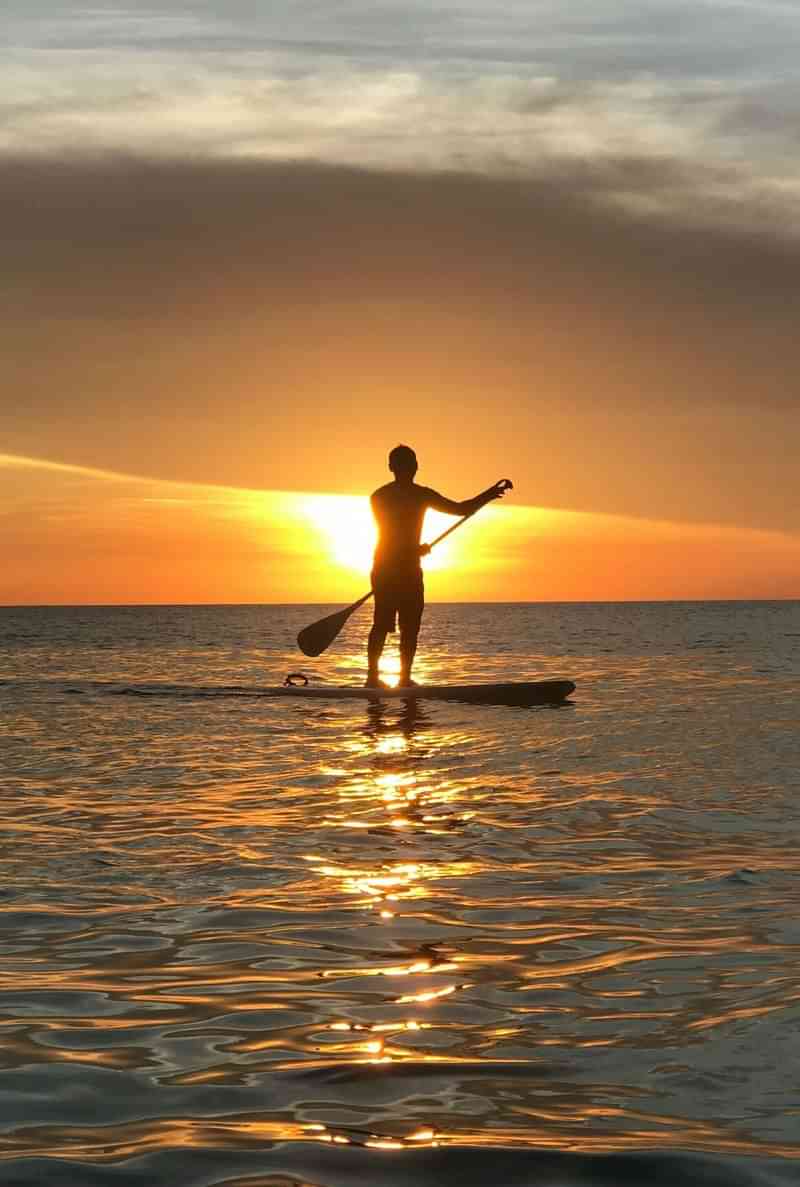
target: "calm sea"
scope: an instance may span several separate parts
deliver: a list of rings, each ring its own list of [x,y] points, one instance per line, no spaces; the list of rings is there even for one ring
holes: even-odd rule
[[[367,610],[320,661],[304,660],[293,638],[324,606],[0,609],[0,1182],[5,1186],[248,1187],[409,1185],[800,1184],[800,602],[431,606],[426,616],[418,678],[427,682],[572,677],[578,690],[563,708],[528,708],[276,701],[262,694],[294,669],[333,682],[362,680]]]

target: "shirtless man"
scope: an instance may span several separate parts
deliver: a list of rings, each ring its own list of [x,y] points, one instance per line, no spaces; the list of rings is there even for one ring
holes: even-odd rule
[[[368,641],[368,687],[383,687],[379,674],[379,664],[387,636],[399,620],[401,665],[400,686],[412,686],[411,673],[424,605],[424,586],[420,559],[428,550],[420,541],[425,511],[429,508],[455,516],[471,515],[487,503],[502,496],[506,488],[502,481],[471,499],[459,502],[448,499],[431,489],[413,482],[419,466],[414,451],[406,445],[397,445],[389,455],[389,468],[395,480],[375,491],[371,497],[371,505],[379,532],[372,573],[372,585],[374,593],[374,620]]]

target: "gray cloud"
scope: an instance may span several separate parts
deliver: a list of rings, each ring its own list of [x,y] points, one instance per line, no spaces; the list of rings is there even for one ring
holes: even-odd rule
[[[800,33],[800,10],[789,4],[723,0],[593,0],[588,2],[449,0],[300,5],[281,0],[266,5],[249,0],[131,3],[113,0],[99,8],[49,0],[14,1],[0,20],[10,47],[0,85],[0,154],[38,153],[57,157],[101,153],[304,161],[360,167],[551,177],[555,172],[592,173],[604,199],[650,215],[758,227],[766,217],[792,227],[800,183],[794,115],[800,96],[789,62]],[[629,186],[633,172],[624,162],[635,162],[638,177],[649,168],[651,184]],[[659,187],[651,182],[659,170],[670,181]]]
[[[568,82],[550,77],[483,76],[460,81],[431,78],[418,73],[341,70],[286,77],[276,73],[235,77],[218,61],[212,66],[195,59],[188,69],[175,61],[133,62],[123,55],[114,68],[87,59],[85,72],[60,71],[56,58],[45,81],[19,66],[6,72],[0,103],[3,114],[0,153],[65,157],[126,151],[146,156],[313,161],[334,165],[440,172],[444,170],[536,178],[546,183],[553,176],[577,177],[582,193],[592,184],[605,201],[663,218],[758,228],[766,217],[792,229],[800,172],[786,146],[795,142],[790,90],[736,90],[698,81],[680,91],[663,82],[641,79],[624,83]]]

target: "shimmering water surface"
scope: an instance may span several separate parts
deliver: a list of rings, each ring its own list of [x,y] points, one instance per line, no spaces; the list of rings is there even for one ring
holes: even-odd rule
[[[175,1185],[526,1183],[800,1183],[800,856],[798,852],[800,603],[783,603],[431,606],[417,678],[431,682],[567,676],[578,683],[571,703],[559,708],[272,700],[262,691],[299,667],[326,682],[361,681],[367,616],[353,620],[327,657],[307,662],[293,648],[295,632],[326,609],[303,607],[0,609],[0,809],[0,1183]]]

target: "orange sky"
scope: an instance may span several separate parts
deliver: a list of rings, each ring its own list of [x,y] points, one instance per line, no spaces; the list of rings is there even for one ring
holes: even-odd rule
[[[94,603],[351,601],[367,590],[372,528],[366,497],[252,490],[159,481],[0,455],[0,499],[3,505],[5,562],[0,574],[0,604]],[[788,534],[716,525],[682,524],[506,504],[487,508],[440,546],[427,563],[426,586],[430,600],[565,600],[796,597],[800,541]],[[452,520],[435,516],[425,527],[428,540]]]

